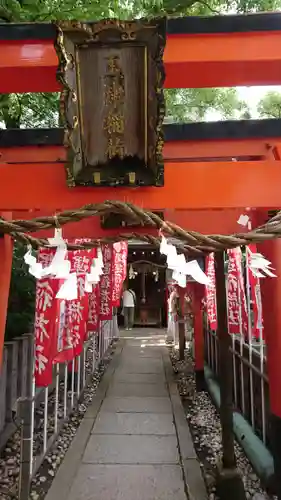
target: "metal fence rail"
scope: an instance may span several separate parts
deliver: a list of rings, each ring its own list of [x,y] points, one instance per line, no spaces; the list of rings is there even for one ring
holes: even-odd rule
[[[268,424],[269,420],[269,389],[267,371],[267,366],[265,352],[265,345],[258,343],[248,343],[240,336],[232,336],[232,357],[233,381],[233,400],[236,408],[245,418],[251,425],[254,431],[269,448]],[[216,333],[205,328],[205,361],[219,381],[218,358],[218,351],[219,345]]]
[[[0,451],[17,428],[14,423],[14,419],[16,408],[16,402],[19,397],[25,397],[30,395],[30,385],[32,377],[32,370],[33,344],[32,334],[26,334],[22,336],[4,344],[3,361],[2,368],[0,372]]]
[[[100,367],[113,340],[118,337],[117,315],[112,320],[102,322],[99,331],[91,336],[85,344],[81,355],[70,363],[58,364],[54,366],[53,379],[53,384],[45,388],[36,388],[33,373],[33,335],[26,335],[14,341],[5,344],[3,368],[0,378],[0,434],[3,446],[16,429],[14,422],[15,418],[20,425],[21,431],[20,472],[19,476],[18,495],[19,500],[28,500],[31,482],[56,439],[62,427],[83,399],[83,394],[86,388],[91,382],[95,370]],[[10,432],[6,431],[10,425]]]

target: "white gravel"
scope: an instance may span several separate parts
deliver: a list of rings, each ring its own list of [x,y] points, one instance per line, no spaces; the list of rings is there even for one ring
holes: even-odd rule
[[[221,430],[219,417],[210,397],[207,392],[196,393],[193,371],[193,363],[189,350],[187,350],[184,362],[178,360],[178,351],[171,347],[170,353],[175,373],[177,374],[178,384],[179,390],[183,399],[187,401],[186,408],[186,417],[190,425],[194,439],[195,446],[198,454],[208,489],[209,495],[209,500],[214,500],[217,498],[215,494],[215,466],[221,458]],[[239,444],[235,442],[235,450],[238,468],[242,476],[247,499],[252,500],[272,500],[276,498],[269,496],[263,489],[257,476]]]

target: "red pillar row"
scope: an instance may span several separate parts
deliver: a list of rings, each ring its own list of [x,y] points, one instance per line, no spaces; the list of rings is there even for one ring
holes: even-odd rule
[[[271,412],[277,415],[281,418],[281,240],[268,241],[258,245],[258,251],[262,253],[266,258],[272,262],[277,278],[269,278],[261,279],[261,289],[263,314],[264,334],[266,339],[268,372],[270,392],[270,404]]]
[[[275,479],[278,498],[281,498],[281,239],[267,241],[257,245],[258,251],[264,255],[272,264],[275,270],[276,278],[265,278],[260,280],[261,286],[262,307],[263,313],[264,338],[266,339],[267,364],[269,384],[270,410],[270,420],[269,424],[271,447],[274,459]],[[266,222],[263,216],[259,216],[257,222],[259,224]]]

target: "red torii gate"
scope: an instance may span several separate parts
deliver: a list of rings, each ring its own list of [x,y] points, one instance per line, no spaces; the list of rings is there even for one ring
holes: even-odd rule
[[[33,216],[36,211],[54,213],[57,209],[74,208],[87,203],[117,198],[124,201],[129,201],[147,208],[185,211],[185,224],[182,218],[181,225],[210,232],[202,221],[200,227],[198,215],[194,210],[205,210],[208,215],[215,209],[228,210],[228,221],[224,228],[227,233],[236,222],[237,212],[247,207],[256,209],[256,223],[267,217],[265,209],[281,207],[281,182],[280,139],[275,130],[279,130],[280,122],[276,121],[269,135],[235,140],[231,138],[214,141],[205,136],[203,149],[199,140],[190,141],[187,146],[183,140],[167,142],[164,150],[165,164],[165,188],[76,188],[72,190],[66,187],[64,170],[65,152],[60,144],[20,147],[15,144],[10,147],[1,146],[0,183],[0,207],[2,216],[8,219],[19,215],[27,217]],[[166,88],[209,87],[244,85],[266,85],[281,84],[281,54],[279,48],[281,40],[281,14],[258,15],[217,18],[185,18],[168,21],[168,39],[164,57],[166,73]],[[51,25],[1,25],[0,33],[0,92],[52,92],[60,90],[56,77],[57,59],[53,46],[54,31]],[[278,394],[281,381],[280,357],[281,353],[281,336],[276,334],[281,328],[280,302],[281,298],[281,240],[276,240],[260,245],[262,253],[271,260],[278,274],[275,280],[266,280],[262,283],[264,326],[268,343],[268,364],[272,421],[277,449],[281,450],[281,399]],[[0,337],[2,345],[5,327],[12,257],[12,243],[7,235],[0,240]],[[97,227],[89,222],[79,225],[79,229],[96,237]],[[176,212],[176,221],[183,216],[183,212]],[[78,227],[73,224],[71,230],[75,235]],[[237,156],[242,160],[233,162],[230,158]],[[276,457],[277,468],[281,468],[280,459]],[[222,218],[217,221],[218,225],[222,224]]]

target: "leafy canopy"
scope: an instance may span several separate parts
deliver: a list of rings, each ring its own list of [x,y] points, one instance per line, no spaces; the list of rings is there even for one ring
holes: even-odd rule
[[[217,0],[102,0],[2,0],[0,6],[0,22],[47,22],[52,20],[61,19],[93,20],[116,17],[123,19],[131,19],[141,17],[151,17],[159,15],[177,16],[226,14],[227,13],[243,13],[278,10],[281,6],[281,0],[227,0],[223,1]],[[250,118],[250,111],[246,103],[240,100],[236,90],[232,89],[166,89],[167,116],[170,121],[184,122],[189,121],[203,121],[207,111],[217,111],[224,119],[237,118]],[[58,93],[48,93],[30,94],[20,94],[0,95],[0,123],[6,128],[53,127],[59,125],[58,102]]]

